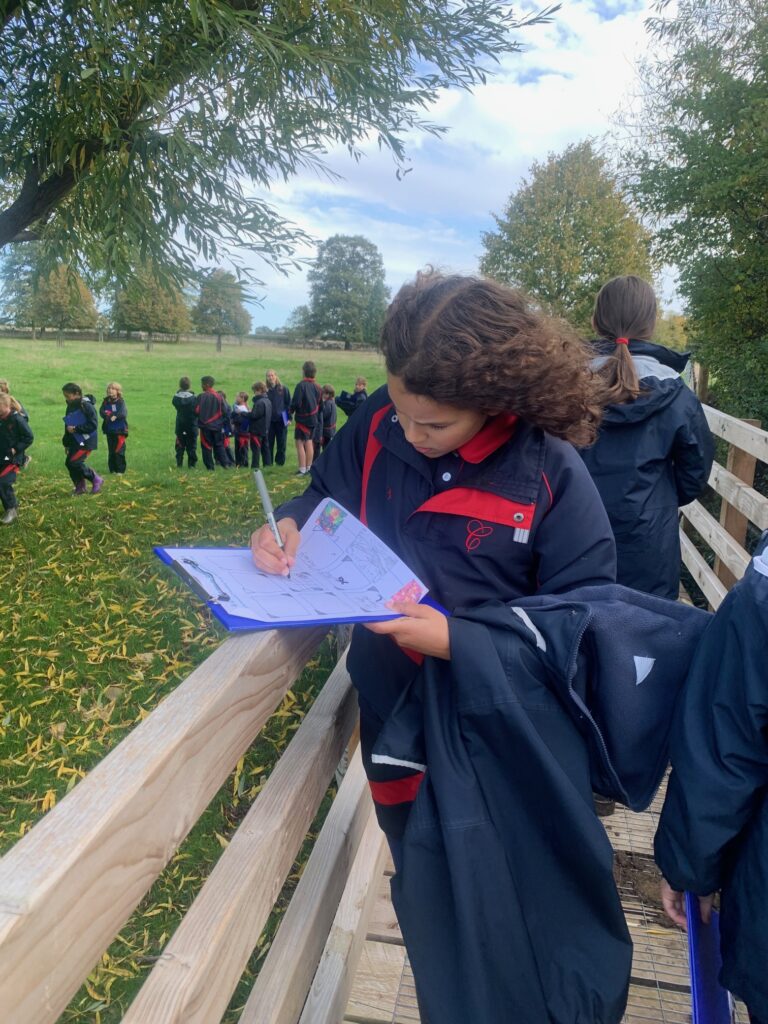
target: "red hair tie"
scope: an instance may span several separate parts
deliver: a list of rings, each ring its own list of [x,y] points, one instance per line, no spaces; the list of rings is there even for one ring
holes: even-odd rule
[[[615,339],[615,344],[620,345],[618,344],[628,345],[629,343],[629,339],[625,337],[619,337]]]

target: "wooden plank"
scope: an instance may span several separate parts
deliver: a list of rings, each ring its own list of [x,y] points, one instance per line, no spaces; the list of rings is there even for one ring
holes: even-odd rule
[[[383,874],[379,879],[376,898],[368,926],[367,939],[371,941],[389,942],[402,945],[403,939],[399,924],[391,901],[390,878]]]
[[[125,1024],[204,1024],[222,1017],[326,790],[357,717],[357,704],[346,668],[338,664],[224,852],[123,1019]]]
[[[256,735],[326,634],[322,628],[246,634],[230,638],[180,685],[0,861],[0,1000],[4,1020],[19,1024],[45,1024],[56,1021],[106,946],[114,938]]]
[[[768,463],[768,432],[704,404],[703,409],[711,431],[715,436],[720,437],[763,462]]]
[[[345,1020],[380,1022],[387,1024],[392,1022],[405,960],[405,947],[366,940],[363,948],[345,1013]]]
[[[298,1024],[336,1024],[343,1016],[359,959],[365,940],[365,932],[377,889],[377,883],[387,851],[387,845],[371,804],[369,818],[316,973]]]
[[[680,533],[681,552],[683,561],[712,608],[716,609],[727,594],[727,590],[704,559],[691,540],[681,528]]]
[[[714,518],[697,500],[681,508],[682,513],[715,553],[731,571],[737,579],[741,579],[749,564],[749,557],[742,547],[737,544]]]
[[[761,494],[718,463],[714,462],[708,483],[716,492],[754,524],[760,531],[768,529],[768,497]],[[751,456],[745,456],[748,458],[754,462]]]
[[[264,963],[239,1019],[239,1024],[295,1024],[300,1015],[324,948],[363,830],[370,816],[371,799],[359,749],[351,759],[338,794],[326,819]]]

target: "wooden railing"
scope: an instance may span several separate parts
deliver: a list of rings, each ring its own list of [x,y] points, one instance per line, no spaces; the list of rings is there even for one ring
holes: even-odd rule
[[[95,964],[173,856],[185,836],[264,725],[323,638],[322,628],[243,635],[230,638],[0,860],[0,1005],[3,1024],[45,1024],[56,1021]],[[222,1018],[345,749],[354,750],[355,701],[342,658],[123,1018],[132,1024],[210,1024]],[[328,1024],[342,1017],[386,846],[377,828],[358,753],[352,753],[349,767],[240,1019],[243,1024]],[[697,501],[682,510],[698,537],[681,530],[683,560],[707,600],[716,608],[730,584],[725,572],[740,578],[749,560],[743,543],[747,522],[768,529],[768,499],[751,487],[755,459],[768,463],[768,432],[708,408],[706,412],[712,431],[730,444],[727,466],[715,465],[709,483],[724,501],[719,522]]]
[[[743,575],[749,562],[749,555],[745,547],[749,522],[760,531],[768,529],[768,497],[753,489],[757,461],[768,464],[768,433],[753,422],[740,420],[707,406],[703,406],[712,434],[728,443],[728,453],[725,466],[715,462],[708,483],[721,500],[719,521],[706,509],[701,501],[694,501],[682,509],[683,521],[680,536],[683,562],[711,608],[717,608],[730,587]],[[690,526],[698,533],[699,545],[691,535]],[[710,560],[706,556],[706,548],[710,553]]]

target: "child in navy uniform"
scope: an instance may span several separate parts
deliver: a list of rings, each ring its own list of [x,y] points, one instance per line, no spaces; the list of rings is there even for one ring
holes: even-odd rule
[[[206,470],[214,471],[216,461],[223,469],[229,469],[230,463],[224,448],[223,437],[224,402],[219,393],[214,390],[215,380],[211,375],[201,377],[202,393],[198,395],[195,411],[198,420],[203,460]]]
[[[709,924],[714,892],[720,891],[720,941],[722,957],[721,984],[747,1004],[752,1024],[768,1024],[768,871],[768,675],[768,532],[764,533],[746,573],[724,599],[699,644],[675,712],[670,743],[671,775],[655,841],[655,859],[663,875],[662,900],[666,912],[677,925],[687,928],[683,898],[684,889],[698,895],[702,920]]]
[[[106,389],[106,396],[102,401],[99,410],[99,414],[102,418],[102,429],[106,436],[108,447],[108,467],[110,473],[124,474],[126,469],[126,439],[128,434],[127,411],[120,383],[110,382]]]
[[[232,451],[231,440],[234,435],[234,427],[232,419],[232,410],[227,400],[226,393],[221,390],[219,392],[222,402],[222,436],[225,455],[230,466],[234,466],[236,462],[235,456]]]
[[[65,466],[74,485],[73,494],[77,496],[86,493],[86,483],[91,482],[93,495],[100,492],[104,480],[88,466],[86,461],[91,452],[97,448],[98,440],[98,416],[89,396],[84,396],[81,387],[73,382],[68,382],[61,388],[66,402],[66,410],[64,418],[65,430],[62,441],[66,453]]]
[[[316,367],[313,361],[306,361],[302,366],[303,377],[294,390],[290,411],[294,415],[295,425],[294,435],[299,466],[298,474],[303,475],[309,472],[313,460],[315,436],[318,432],[321,390],[315,381]]]
[[[265,466],[274,463],[280,466],[285,465],[288,427],[291,398],[290,390],[282,384],[274,369],[269,369],[266,374],[267,394],[271,407],[271,415],[266,452],[262,452]]]
[[[267,395],[267,388],[264,382],[258,381],[252,385],[253,395],[253,401],[250,416],[250,439],[252,460],[251,465],[253,469],[259,468],[260,456],[265,466],[270,465],[266,458],[268,450],[268,435],[271,418],[271,404]]]
[[[196,408],[198,399],[196,394],[190,390],[191,386],[190,378],[185,376],[179,379],[179,389],[172,398],[172,403],[176,411],[175,434],[175,451],[176,463],[179,468],[183,467],[184,456],[186,452],[188,468],[192,468],[196,466],[198,458],[197,451],[197,444],[198,430]]]
[[[714,443],[700,402],[679,376],[689,356],[651,342],[657,315],[657,299],[649,283],[631,275],[609,280],[598,293],[592,322],[601,339],[592,342],[594,367],[607,386],[607,405],[596,443],[580,452],[606,507],[617,545],[617,583],[676,601],[679,593],[681,555],[679,541],[678,508],[698,498],[706,486],[714,455]]]
[[[326,385],[322,387],[321,397],[322,401],[321,406],[321,428],[320,451],[324,450],[333,438],[336,432],[337,414],[336,406],[334,402],[335,390],[331,385]]]
[[[25,451],[34,440],[32,432],[24,416],[13,407],[11,395],[0,393],[0,499],[5,513],[0,521],[4,525],[10,525],[18,516],[18,503],[14,490],[18,470],[25,465]]]
[[[403,832],[424,775],[420,764],[373,759],[373,746],[404,690],[416,679],[425,656],[450,659],[451,611],[536,594],[558,594],[580,586],[614,582],[615,548],[606,512],[573,444],[586,445],[594,439],[600,411],[601,386],[589,370],[589,350],[563,325],[544,317],[518,294],[491,281],[430,272],[402,288],[388,310],[382,336],[388,383],[362,404],[312,470],[308,490],[276,511],[285,550],[278,547],[268,527],[252,535],[253,560],[262,571],[286,574],[295,560],[302,527],[320,500],[330,496],[360,518],[429,586],[431,596],[450,614],[408,600],[391,604],[399,619],[355,627],[346,665],[359,694],[361,749],[379,820],[389,839],[398,872]]]
[[[250,410],[248,404],[248,396],[247,392],[242,391],[237,394],[232,410],[232,419],[235,441],[235,449],[236,467],[241,468],[247,468],[249,460],[250,432]]]
[[[367,380],[364,376],[356,379],[353,394],[343,390],[335,400],[336,405],[343,410],[349,418],[368,398],[367,390]]]

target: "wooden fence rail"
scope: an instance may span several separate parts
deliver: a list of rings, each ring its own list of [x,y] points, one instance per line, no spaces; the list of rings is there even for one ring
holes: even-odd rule
[[[265,723],[324,636],[323,628],[243,635],[230,638],[0,860],[0,1004],[4,1024],[54,1024],[110,942],[115,937]],[[353,730],[356,709],[342,658],[123,1019],[132,1024],[208,1024],[221,1019]],[[243,1024],[328,1024],[341,1018],[384,850],[359,759],[355,754],[240,1019]],[[720,522],[698,501],[683,509],[682,559],[707,601],[715,608],[749,563],[744,539],[749,525],[768,530],[768,498],[752,487],[755,462],[768,463],[768,432],[706,407],[710,427],[730,445],[727,466],[714,465],[709,483],[721,499]]]

